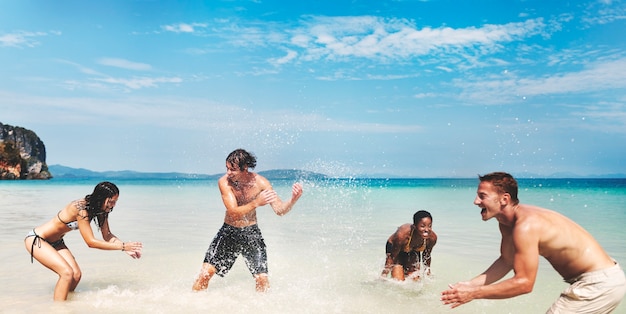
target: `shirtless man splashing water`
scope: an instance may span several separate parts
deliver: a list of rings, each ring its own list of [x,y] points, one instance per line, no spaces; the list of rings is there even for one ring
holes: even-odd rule
[[[283,202],[272,188],[271,184],[266,178],[251,171],[256,165],[256,159],[254,155],[242,149],[237,149],[228,155],[226,162],[227,173],[218,180],[218,184],[226,211],[223,225],[214,238],[206,253],[201,271],[193,285],[193,290],[198,291],[206,289],[211,278],[216,274],[222,277],[228,273],[240,253],[243,257],[249,270],[256,280],[256,290],[260,292],[268,291],[269,287],[266,246],[257,223],[256,208],[269,204],[277,215],[281,216],[287,214],[303,193],[301,184],[297,183],[293,184],[291,199],[287,202]]]

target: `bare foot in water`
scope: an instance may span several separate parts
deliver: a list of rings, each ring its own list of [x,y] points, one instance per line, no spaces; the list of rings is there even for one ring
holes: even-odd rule
[[[196,280],[193,285],[192,290],[195,291],[199,291],[207,289],[210,277],[209,278],[207,273],[206,275],[201,274]]]

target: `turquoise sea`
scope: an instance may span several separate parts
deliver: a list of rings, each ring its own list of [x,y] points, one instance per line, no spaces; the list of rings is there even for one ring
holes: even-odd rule
[[[121,189],[120,198],[110,218],[111,231],[125,241],[143,241],[144,257],[135,261],[121,252],[88,249],[77,232],[72,232],[64,238],[83,271],[82,281],[66,303],[53,303],[52,295],[57,275],[37,263],[31,264],[23,243],[24,235],[34,227],[50,219],[69,202],[90,193],[98,180],[0,181],[0,313],[343,313],[543,313],[567,286],[543,258],[534,291],[527,295],[505,300],[477,300],[452,310],[439,302],[440,293],[450,283],[469,279],[486,269],[498,255],[499,234],[496,220],[482,222],[479,208],[473,205],[478,179],[406,179],[378,180],[366,179],[303,181],[305,193],[291,213],[282,217],[276,216],[268,206],[258,209],[259,225],[267,242],[271,291],[265,294],[256,293],[253,279],[240,258],[226,278],[215,277],[206,292],[192,293],[191,287],[210,242],[223,222],[224,210],[215,180],[114,180]],[[626,265],[626,179],[519,179],[521,201],[561,212],[585,227],[618,262]],[[413,213],[419,209],[429,210],[434,217],[433,226],[440,239],[433,252],[432,276],[418,283],[385,281],[378,278],[384,261],[384,243],[400,224],[411,222]],[[289,198],[292,181],[272,181],[282,199]],[[626,305],[621,304],[615,313],[626,313]]]

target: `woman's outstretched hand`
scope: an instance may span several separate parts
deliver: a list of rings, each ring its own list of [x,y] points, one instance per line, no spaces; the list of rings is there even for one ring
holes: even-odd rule
[[[142,250],[143,246],[141,242],[124,242],[124,252],[133,258],[136,259],[140,258],[142,254]]]

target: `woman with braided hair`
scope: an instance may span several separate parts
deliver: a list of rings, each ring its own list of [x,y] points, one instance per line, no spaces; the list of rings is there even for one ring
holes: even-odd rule
[[[386,245],[386,256],[385,265],[380,277],[387,278],[390,273],[393,279],[403,281],[407,278],[411,278],[416,281],[419,280],[422,273],[427,276],[431,275],[430,269],[431,261],[431,255],[433,248],[437,242],[437,236],[432,227],[433,218],[429,212],[424,210],[419,210],[413,216],[413,224],[408,223],[400,226],[388,239]],[[423,262],[425,269],[421,272],[420,269]]]
[[[60,211],[49,221],[31,230],[24,240],[26,249],[31,255],[31,264],[34,258],[48,268],[58,274],[59,278],[54,290],[54,301],[66,301],[69,292],[74,291],[81,278],[81,271],[74,257],[64,242],[63,238],[66,233],[73,230],[79,230],[81,235],[88,247],[106,250],[121,250],[133,258],[140,258],[142,251],[142,242],[124,242],[111,233],[108,222],[108,216],[115,206],[119,196],[119,190],[115,184],[108,182],[101,182],[96,185],[92,194],[87,195],[81,199],[73,201]],[[103,240],[96,239],[89,223],[95,219],[102,234]]]

